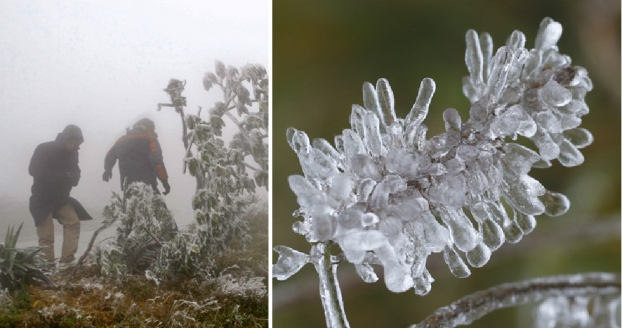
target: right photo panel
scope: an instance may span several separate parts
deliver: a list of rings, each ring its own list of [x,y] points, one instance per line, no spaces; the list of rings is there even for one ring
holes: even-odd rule
[[[620,89],[620,1],[453,1],[273,1],[272,246],[272,327],[455,327],[620,327]]]

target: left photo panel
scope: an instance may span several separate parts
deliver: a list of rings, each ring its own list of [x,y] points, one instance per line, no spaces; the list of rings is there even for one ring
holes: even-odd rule
[[[272,1],[122,1],[6,1],[0,3],[0,105],[0,151],[3,155],[0,178],[0,327],[71,327],[269,327],[269,166]]]

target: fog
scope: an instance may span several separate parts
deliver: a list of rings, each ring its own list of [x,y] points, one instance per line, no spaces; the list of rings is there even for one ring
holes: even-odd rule
[[[271,1],[216,1],[27,1],[12,0],[0,2],[0,114],[0,155],[0,213],[0,234],[4,234],[8,223],[14,224],[17,216],[28,226],[35,227],[27,207],[33,178],[28,173],[28,164],[37,144],[53,140],[67,124],[76,124],[82,129],[85,140],[80,149],[81,182],[72,191],[72,196],[80,201],[99,223],[103,207],[109,202],[112,191],[120,192],[118,164],[114,167],[112,180],[107,183],[102,181],[104,158],[109,148],[140,118],[147,117],[155,122],[168,172],[171,189],[166,201],[179,225],[184,226],[192,220],[191,198],[195,188],[194,178],[182,174],[183,145],[181,141],[181,120],[171,107],[156,112],[157,104],[170,102],[164,90],[170,78],[186,80],[187,113],[195,113],[200,105],[205,113],[222,95],[215,91],[206,92],[201,84],[204,72],[213,71],[215,59],[239,67],[247,63],[258,63],[270,70]],[[57,235],[57,248],[61,238]]]

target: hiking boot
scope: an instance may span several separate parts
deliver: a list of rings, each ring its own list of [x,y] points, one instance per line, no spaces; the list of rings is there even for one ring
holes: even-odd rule
[[[71,269],[75,267],[77,263],[74,259],[73,261],[68,262],[60,261],[59,264],[59,271],[63,271]]]

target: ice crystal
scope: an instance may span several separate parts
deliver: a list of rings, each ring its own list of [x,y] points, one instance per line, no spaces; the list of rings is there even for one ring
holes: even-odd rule
[[[518,31],[513,32],[505,44],[493,54],[492,39],[487,33],[467,32],[465,59],[469,74],[463,80],[463,90],[471,105],[468,119],[464,120],[454,108],[444,110],[445,132],[427,139],[428,130],[423,122],[429,111],[436,84],[429,77],[422,81],[414,104],[405,119],[396,116],[392,89],[384,78],[374,86],[368,82],[363,85],[363,106],[354,105],[350,117],[350,127],[334,138],[334,146],[324,139],[310,140],[304,132],[291,128],[287,129],[287,141],[298,156],[304,175],[289,176],[289,184],[300,206],[297,213],[305,219],[294,224],[294,230],[312,243],[335,243],[339,245],[346,260],[356,265],[357,272],[368,283],[377,279],[370,264],[383,265],[385,284],[390,291],[403,292],[411,288],[419,295],[428,293],[434,280],[426,267],[427,257],[433,253],[441,253],[451,272],[458,277],[468,277],[471,272],[470,267],[482,267],[504,242],[516,243],[536,226],[535,215],[558,216],[569,210],[569,200],[564,195],[550,191],[528,174],[533,167],[542,168],[551,167],[553,159],[568,167],[582,164],[583,157],[579,150],[593,142],[589,131],[579,127],[582,116],[589,112],[584,99],[592,84],[584,68],[571,65],[570,58],[558,52],[557,44],[562,32],[561,25],[548,17],[541,22],[533,50],[525,49],[525,36]],[[286,279],[310,261],[307,255],[279,245],[275,250],[281,255],[273,269],[276,279]],[[531,140],[535,150],[515,142],[519,136]]]

